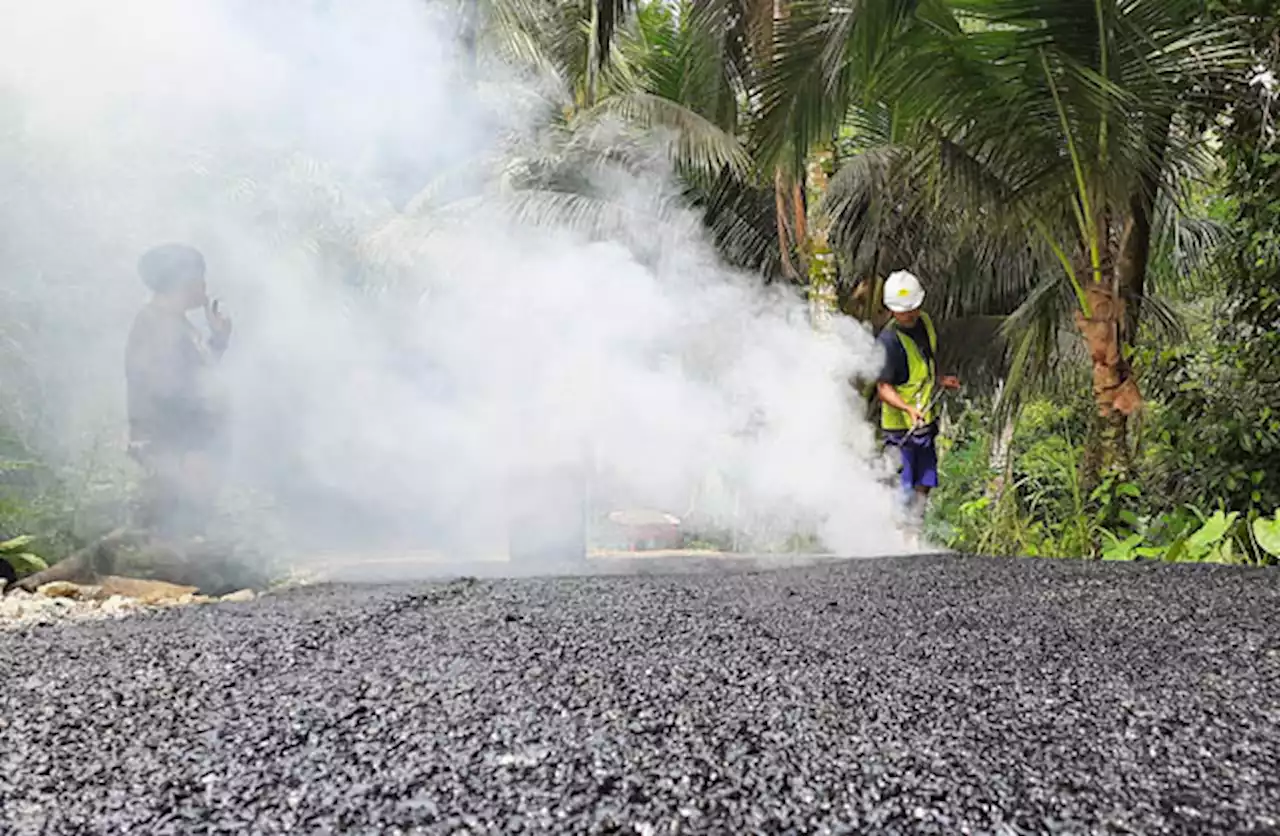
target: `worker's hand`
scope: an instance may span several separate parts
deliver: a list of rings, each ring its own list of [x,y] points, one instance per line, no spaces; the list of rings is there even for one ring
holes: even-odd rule
[[[212,340],[216,343],[225,344],[229,338],[232,328],[231,318],[221,311],[219,302],[215,299],[208,302],[205,308],[207,322],[210,329]]]
[[[913,406],[908,405],[906,411],[911,421],[912,427],[915,428],[924,425],[924,415],[920,410]]]
[[[953,375],[945,375],[940,378],[940,383],[943,388],[951,390],[957,390],[961,388],[961,384],[959,378]]]

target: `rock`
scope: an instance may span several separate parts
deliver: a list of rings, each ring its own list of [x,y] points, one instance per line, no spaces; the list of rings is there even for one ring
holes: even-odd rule
[[[133,599],[119,595],[112,595],[105,600],[100,604],[99,611],[105,614],[112,615],[121,615],[127,612],[138,608],[138,603]]]
[[[210,603],[216,599],[200,594],[197,589],[164,582],[117,576],[104,576],[99,585],[78,584],[60,580],[42,584],[37,593],[18,589],[0,598],[0,629],[11,629],[32,625],[100,618],[116,618],[135,612],[158,608]],[[250,590],[243,590],[236,600],[246,600],[244,593],[252,594]]]
[[[37,590],[37,594],[52,598],[66,597],[67,598],[79,598],[80,585],[66,581],[54,581],[40,586]]]
[[[74,583],[69,581],[53,581],[40,586],[37,590],[37,594],[50,598],[81,600],[96,600],[103,597],[102,587]]]
[[[100,579],[101,592],[108,596],[118,595],[133,599],[143,604],[171,603],[182,599],[186,596],[194,596],[199,590],[192,586],[181,586],[161,581],[145,580],[115,576],[105,576]]]
[[[253,601],[256,597],[256,593],[251,589],[242,589],[235,592],[225,595],[218,599],[220,602],[235,603],[241,603]]]
[[[26,607],[26,602],[31,598],[30,594],[19,590],[0,598],[0,619],[17,619],[22,615]]]
[[[215,599],[204,595],[193,593],[188,593],[176,598],[168,599],[156,602],[160,605],[165,606],[180,606],[212,603]]]

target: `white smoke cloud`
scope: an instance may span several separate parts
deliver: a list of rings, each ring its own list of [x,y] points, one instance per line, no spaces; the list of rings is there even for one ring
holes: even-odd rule
[[[724,268],[689,211],[650,211],[673,200],[674,186],[657,163],[645,178],[611,170],[595,179],[612,204],[637,219],[612,242],[592,242],[571,230],[521,223],[505,207],[493,163],[538,143],[539,92],[512,69],[483,64],[478,85],[454,41],[455,25],[444,9],[413,0],[326,3],[136,0],[117,5],[80,0],[2,0],[6,25],[0,32],[0,263],[7,276],[9,320],[43,323],[22,345],[56,409],[34,429],[49,447],[73,452],[86,427],[108,428],[123,448],[122,346],[130,318],[146,296],[133,268],[138,254],[153,244],[178,239],[201,247],[209,261],[211,291],[235,318],[236,330],[221,373],[235,409],[236,480],[275,491],[297,535],[309,530],[377,546],[435,546],[474,554],[503,548],[507,493],[513,475],[590,459],[608,499],[699,514],[716,523],[813,530],[837,553],[870,556],[904,549],[890,521],[892,500],[869,466],[873,442],[846,381],[880,362],[868,332],[849,320],[815,332],[799,299]],[[402,212],[406,199],[433,182],[446,180],[463,204]]]

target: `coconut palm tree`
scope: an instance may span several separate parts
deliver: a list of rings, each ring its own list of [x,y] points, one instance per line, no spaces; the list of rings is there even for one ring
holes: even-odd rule
[[[545,58],[550,52],[565,54],[565,49],[534,49],[527,33],[529,20],[547,20],[546,7],[566,8],[577,23],[560,31],[573,45],[581,88],[597,90],[596,78],[628,76],[628,59],[635,59],[637,44],[644,55],[639,61],[651,72],[646,81],[648,91],[667,101],[681,103],[731,133],[750,121],[755,102],[748,96],[755,74],[768,63],[773,49],[775,21],[785,18],[792,0],[585,0],[541,3],[537,0],[486,0],[496,8],[490,16],[503,32],[497,40],[504,54],[554,64]],[[733,173],[702,184],[688,196],[706,208],[708,225],[731,261],[760,270],[769,281],[778,276],[805,284],[811,261],[805,191],[806,167],[778,165],[747,181]],[[755,230],[767,218],[770,226],[771,248],[762,247]],[[715,109],[705,108],[708,83],[714,91]],[[592,105],[604,97],[579,96],[580,103]],[[627,103],[631,110],[638,110],[635,100]],[[565,44],[564,36],[552,39]]]
[[[775,55],[759,86],[760,114],[754,130],[756,155],[762,165],[798,158],[856,116],[879,111],[890,127],[893,141],[859,163],[865,181],[897,188],[898,201],[880,201],[875,230],[888,223],[960,245],[957,252],[975,254],[978,269],[948,289],[949,295],[1011,293],[1048,310],[1065,299],[1090,365],[1099,420],[1096,470],[1121,455],[1127,418],[1142,402],[1126,352],[1136,336],[1149,289],[1148,272],[1156,210],[1162,199],[1176,205],[1178,183],[1206,161],[1205,122],[1219,104],[1212,93],[1247,69],[1250,55],[1230,20],[1209,20],[1196,0],[845,0],[796,4],[775,33]],[[870,203],[847,197],[858,190],[844,187],[835,196],[836,227],[848,240]]]
[[[637,228],[636,211],[665,216],[688,201],[702,208],[713,238],[732,263],[771,274],[780,260],[761,239],[773,230],[772,208],[765,206],[765,189],[751,177],[750,159],[740,138],[750,64],[746,56],[746,32],[727,1],[639,2],[625,5],[626,16],[613,18],[606,4],[576,0],[489,0],[470,17],[471,36],[479,55],[496,54],[509,66],[523,67],[555,82],[543,87],[543,129],[533,142],[520,142],[498,161],[506,189],[500,200],[526,221],[550,221],[613,236]],[[652,207],[618,206],[594,185],[594,174],[613,167],[637,173],[653,163],[654,149],[664,151],[682,192],[656,195]],[[596,42],[599,26],[609,26],[607,41]]]

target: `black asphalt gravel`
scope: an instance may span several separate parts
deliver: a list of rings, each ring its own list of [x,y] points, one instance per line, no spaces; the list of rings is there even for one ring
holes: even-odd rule
[[[1265,569],[921,557],[748,571],[451,582],[400,587],[318,586],[242,604],[190,607],[127,620],[35,628],[0,635],[0,831],[11,833],[555,832],[698,833],[1279,833],[1280,820],[1280,573]]]

